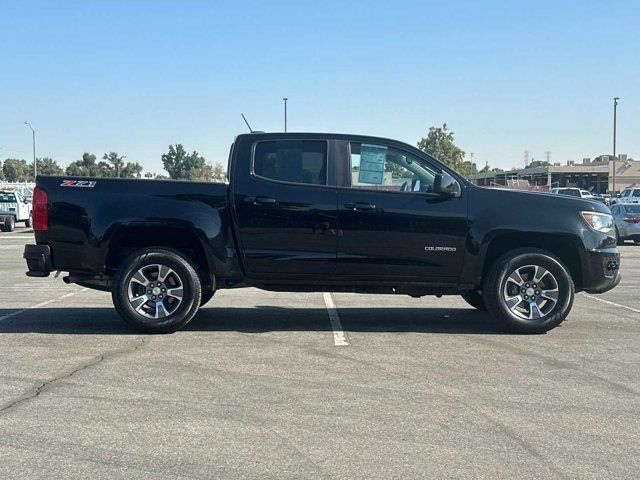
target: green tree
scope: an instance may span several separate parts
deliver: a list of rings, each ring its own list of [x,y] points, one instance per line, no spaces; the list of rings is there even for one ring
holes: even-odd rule
[[[551,166],[551,163],[550,163],[546,161],[534,160],[535,161],[531,161],[527,168],[534,168],[544,166]]]
[[[211,178],[214,182],[222,182],[226,181],[227,173],[225,168],[223,164],[219,162],[218,162],[213,165],[213,166]]]
[[[429,154],[455,170],[465,176],[473,174],[473,168],[471,162],[464,162],[464,158],[465,152],[454,144],[454,133],[448,129],[446,122],[442,127],[431,127],[428,132],[426,137],[422,138],[417,145],[419,149]]]
[[[59,176],[64,174],[63,170],[55,160],[49,157],[37,158],[37,174],[42,175]],[[29,165],[29,176],[30,180],[33,180],[33,161]]]
[[[29,167],[26,160],[20,159],[14,159],[10,158],[5,160],[2,168],[4,177],[6,181],[13,182],[24,182],[28,181],[29,177]]]
[[[121,172],[121,178],[140,178],[143,168],[139,163],[135,162],[127,162]]]
[[[66,169],[66,175],[76,177],[113,177],[113,169],[107,162],[96,162],[96,156],[86,152],[82,155],[82,159],[71,163]]]
[[[202,178],[203,170],[205,167],[205,159],[194,151],[189,155],[181,144],[169,145],[169,151],[161,157],[164,167],[171,179],[182,180],[197,180]]]
[[[113,177],[117,177],[122,175],[122,171],[125,167],[124,156],[120,156],[117,152],[110,151],[112,152],[106,153],[102,157],[110,167],[111,172]]]

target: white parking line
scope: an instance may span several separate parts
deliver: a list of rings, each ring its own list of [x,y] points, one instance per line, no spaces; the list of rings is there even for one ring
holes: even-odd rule
[[[88,288],[83,288],[80,290],[63,295],[60,297],[46,301],[40,303],[11,313],[0,317],[0,323],[12,317],[16,316],[32,309],[38,308],[57,302],[66,298],[70,297],[88,290]]]
[[[595,300],[602,303],[615,306],[632,311],[636,313],[640,313],[640,309],[636,309],[625,305],[619,304],[615,302],[610,301],[595,297],[587,294],[581,291],[581,295],[588,298]]]
[[[349,342],[341,324],[339,315],[334,303],[331,293],[324,291],[323,296],[325,304],[332,328],[334,339],[334,344],[337,346],[348,346]]]

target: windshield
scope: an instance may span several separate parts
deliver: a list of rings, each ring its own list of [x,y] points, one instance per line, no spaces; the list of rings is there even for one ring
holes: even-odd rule
[[[6,193],[2,192],[4,193],[0,193],[0,203],[16,203],[16,199],[15,194],[11,193]]]
[[[625,212],[631,214],[640,214],[640,205],[626,205],[623,207]]]

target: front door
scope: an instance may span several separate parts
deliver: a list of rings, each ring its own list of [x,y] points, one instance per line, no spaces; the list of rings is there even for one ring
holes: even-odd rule
[[[259,141],[252,148],[252,173],[245,172],[235,177],[234,196],[237,229],[241,250],[248,273],[253,278],[263,276],[270,279],[303,275],[332,275],[335,271],[337,242],[336,229],[336,189],[331,180],[329,146],[331,142],[323,140],[284,139]],[[241,168],[247,169],[246,163],[242,162]]]
[[[344,160],[349,163],[350,184],[338,190],[338,261],[337,274],[345,276],[364,276],[381,280],[402,279],[409,281],[455,281],[461,270],[467,232],[467,208],[464,188],[460,197],[446,197],[433,193],[435,175],[442,172],[441,168],[427,157],[412,153],[395,146],[354,141],[349,143],[349,152]]]

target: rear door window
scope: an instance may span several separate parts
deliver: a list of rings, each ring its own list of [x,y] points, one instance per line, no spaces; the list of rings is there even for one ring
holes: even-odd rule
[[[254,151],[253,173],[257,176],[272,180],[291,183],[317,185],[327,185],[327,141],[287,140],[279,140],[277,141],[266,141],[257,143]]]

